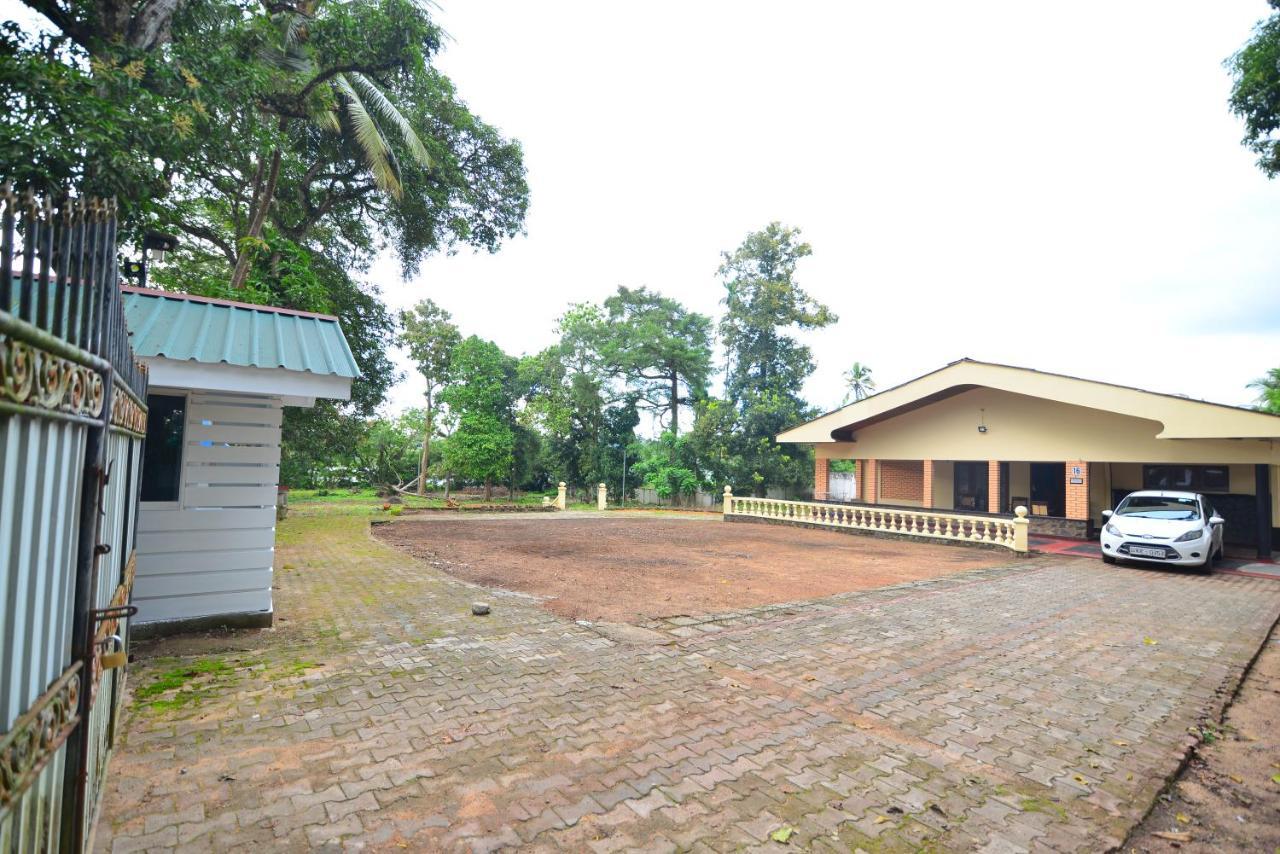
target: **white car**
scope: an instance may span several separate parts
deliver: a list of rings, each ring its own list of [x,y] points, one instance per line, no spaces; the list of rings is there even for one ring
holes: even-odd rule
[[[1204,494],[1170,491],[1140,491],[1129,494],[1113,511],[1102,512],[1107,520],[1100,535],[1103,561],[1113,564],[1119,559],[1207,569],[1222,556],[1224,519],[1216,514],[1209,499]]]

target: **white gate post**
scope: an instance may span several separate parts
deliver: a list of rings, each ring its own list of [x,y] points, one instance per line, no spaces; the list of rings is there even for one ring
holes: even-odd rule
[[[556,501],[556,505],[559,510],[565,510],[567,505],[566,500],[566,494],[567,490],[566,483],[562,481],[558,485],[558,493]]]
[[[730,486],[726,485],[723,494],[723,515],[730,515],[731,511],[732,491]]]
[[[606,509],[607,505],[607,488],[605,483],[598,483],[597,502],[597,509],[602,511]]]

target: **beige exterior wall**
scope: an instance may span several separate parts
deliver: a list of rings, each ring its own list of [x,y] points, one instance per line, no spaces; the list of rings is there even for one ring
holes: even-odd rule
[[[1009,466],[1009,481],[1008,496],[1029,500],[1030,496],[1030,477],[1031,463],[1023,461],[1012,461]]]
[[[978,388],[858,429],[854,442],[816,444],[818,456],[829,458],[924,459],[1093,460],[1118,462],[1236,464],[1262,463],[1280,464],[1280,442],[1263,439],[1157,439],[1162,426],[1160,422],[988,388]],[[980,417],[988,428],[986,433],[977,432]]]
[[[933,464],[933,507],[937,509],[954,510],[954,462],[949,460],[935,460]]]
[[[1112,481],[1110,467],[1107,463],[1093,463],[1090,467],[1090,477],[1089,481],[1090,493],[1089,498],[1090,506],[1095,515],[1103,509],[1113,509],[1111,502]]]
[[[1254,467],[1250,465],[1239,464],[1229,466],[1229,489],[1230,493],[1256,495],[1256,483]]]

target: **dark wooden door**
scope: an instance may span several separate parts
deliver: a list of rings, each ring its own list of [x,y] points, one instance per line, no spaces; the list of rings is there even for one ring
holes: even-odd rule
[[[988,463],[984,461],[978,462],[955,462],[954,467],[954,505],[956,510],[962,512],[969,511],[986,512],[988,508]]]

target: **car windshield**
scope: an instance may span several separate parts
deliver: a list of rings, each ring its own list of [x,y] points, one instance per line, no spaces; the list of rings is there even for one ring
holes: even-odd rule
[[[1181,497],[1139,496],[1128,496],[1117,509],[1115,515],[1128,517],[1182,521],[1187,521],[1199,518],[1199,513],[1196,502],[1193,498]]]

